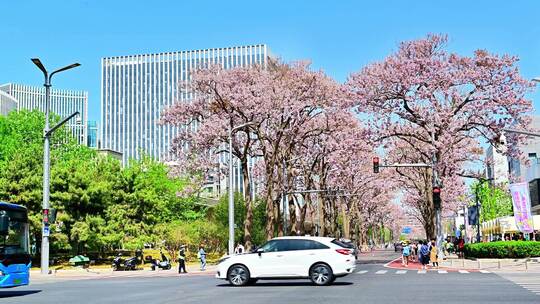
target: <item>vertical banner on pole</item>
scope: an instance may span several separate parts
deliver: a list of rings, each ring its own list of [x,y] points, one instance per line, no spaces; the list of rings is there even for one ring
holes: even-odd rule
[[[525,182],[521,183],[510,184],[509,187],[511,192],[514,211],[514,215],[517,227],[521,232],[525,233],[529,233],[533,232],[533,225],[532,220],[529,190],[528,183]]]

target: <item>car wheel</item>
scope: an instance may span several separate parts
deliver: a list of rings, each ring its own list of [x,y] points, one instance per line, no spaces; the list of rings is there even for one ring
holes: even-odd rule
[[[243,286],[249,283],[250,279],[250,275],[248,270],[245,266],[241,265],[234,265],[229,269],[227,277],[229,283],[235,286]]]
[[[311,280],[313,284],[320,286],[328,285],[332,283],[334,279],[334,276],[331,269],[328,265],[320,263],[321,264],[315,264],[315,265],[311,267],[309,274],[310,280]]]

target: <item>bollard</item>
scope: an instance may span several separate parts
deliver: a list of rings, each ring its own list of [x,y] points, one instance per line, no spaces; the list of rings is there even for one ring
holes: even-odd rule
[[[478,264],[478,269],[481,269],[481,264],[480,260],[477,260]]]
[[[465,261],[463,257],[462,262],[462,266],[464,269],[465,265]]]
[[[449,260],[451,261],[451,267],[455,266],[454,265],[454,259]]]
[[[525,260],[525,270],[528,270],[528,260]]]
[[[498,264],[498,269],[501,269],[501,262],[499,259]]]

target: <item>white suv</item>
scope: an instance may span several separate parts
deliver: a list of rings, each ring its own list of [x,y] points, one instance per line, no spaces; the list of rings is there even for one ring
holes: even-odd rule
[[[269,241],[254,252],[227,256],[220,260],[215,278],[226,279],[234,286],[241,286],[254,283],[259,279],[285,279],[308,278],[316,285],[329,285],[338,277],[346,276],[355,270],[355,258],[351,249],[334,238],[320,237],[279,237]]]

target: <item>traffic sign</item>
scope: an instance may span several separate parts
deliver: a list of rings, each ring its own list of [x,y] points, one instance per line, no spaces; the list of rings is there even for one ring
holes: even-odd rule
[[[42,233],[44,234],[42,235],[48,237],[50,234],[50,227],[48,226],[44,226],[43,229]]]

